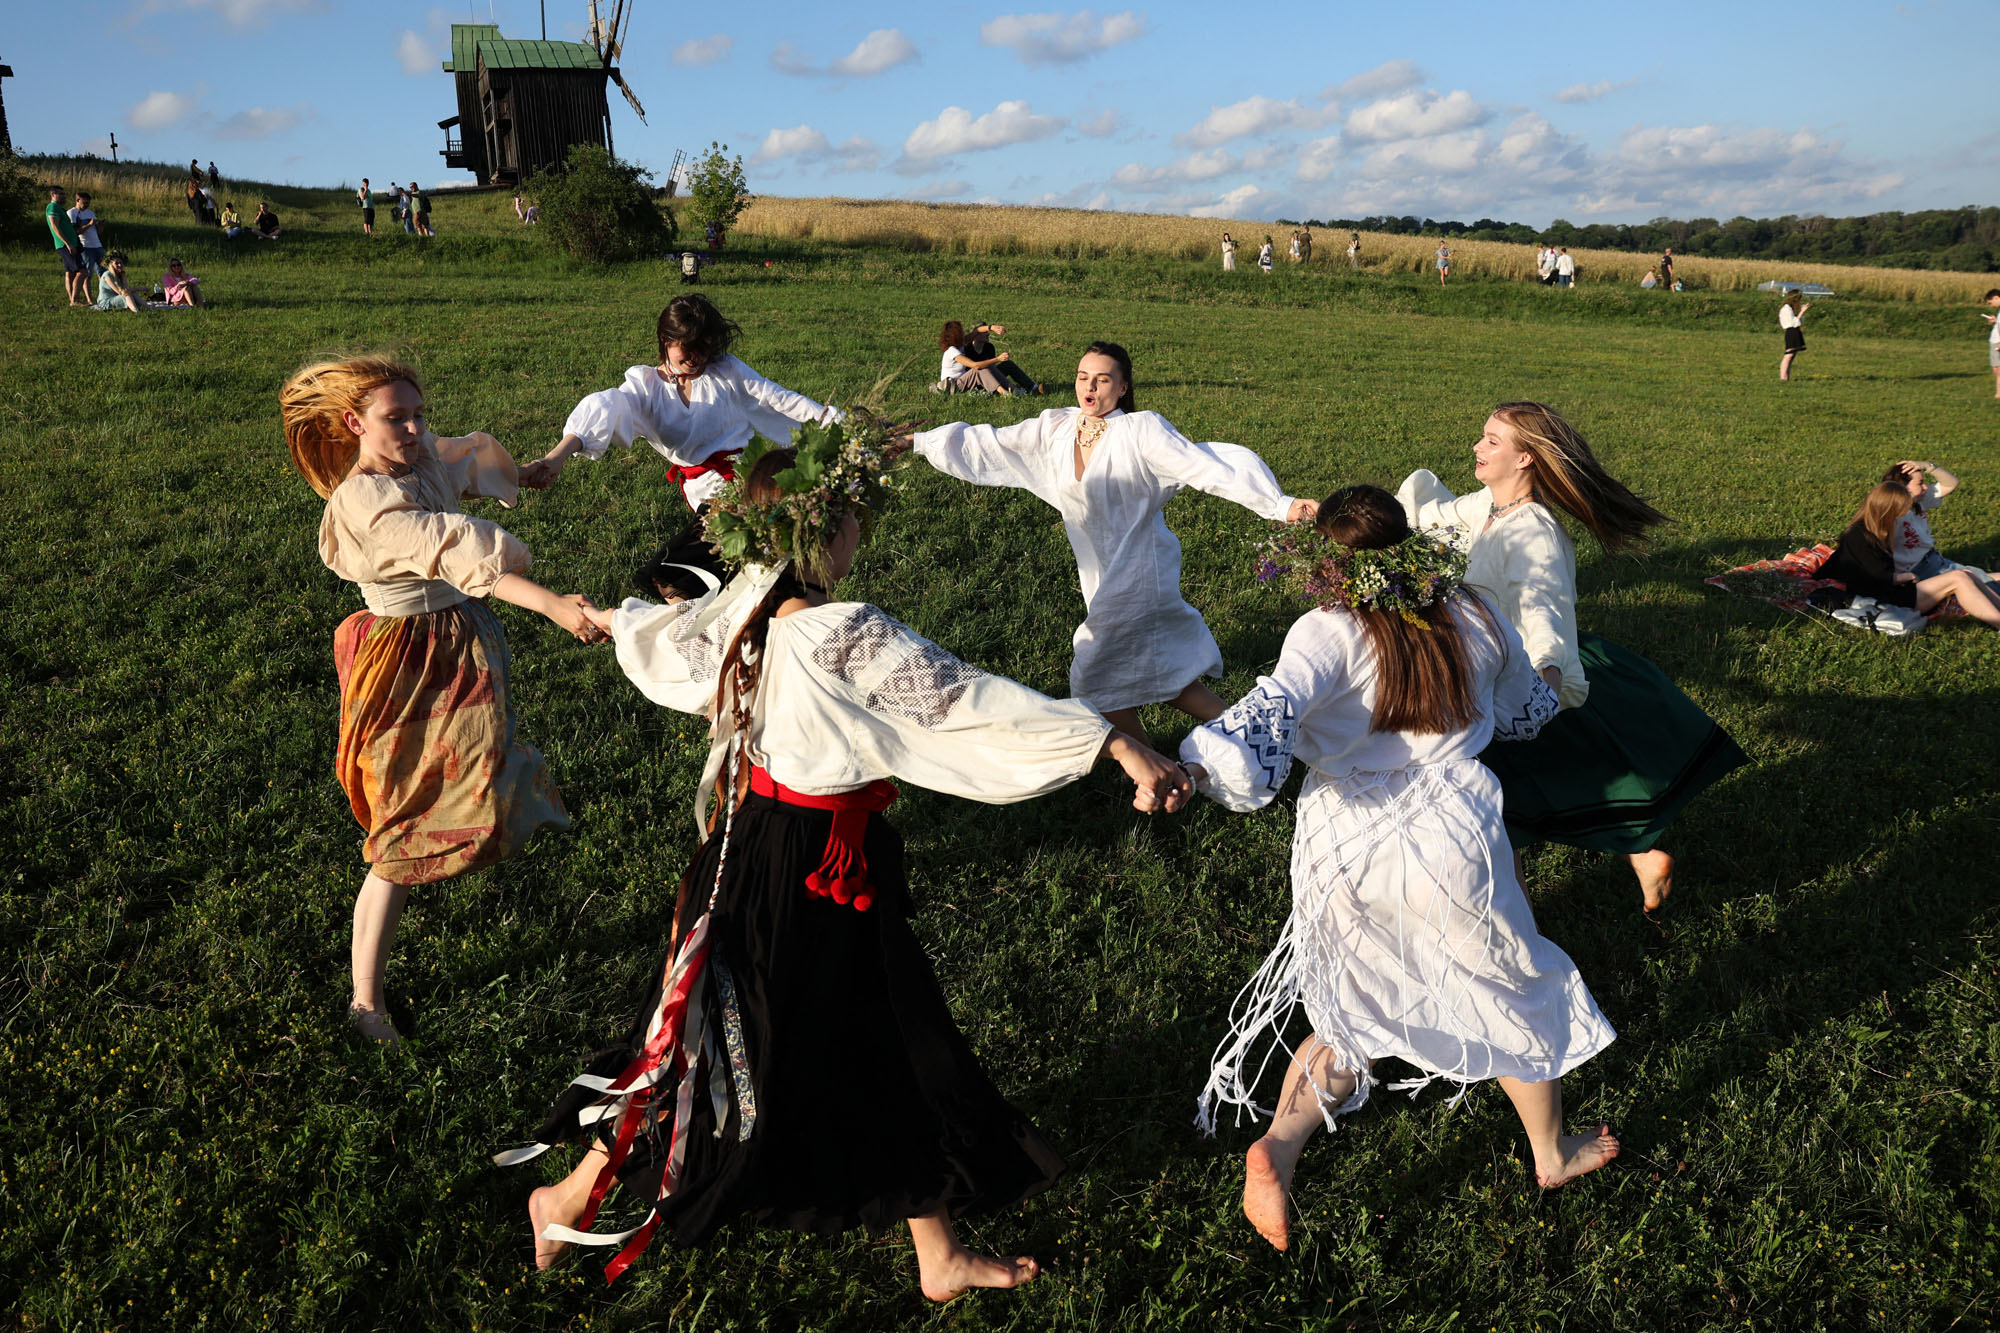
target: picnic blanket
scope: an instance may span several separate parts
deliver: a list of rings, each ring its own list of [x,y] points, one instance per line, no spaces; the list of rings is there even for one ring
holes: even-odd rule
[[[1754,597],[1797,612],[1813,609],[1807,600],[1822,587],[1847,591],[1839,580],[1819,578],[1818,572],[1835,550],[1829,543],[1818,543],[1772,559],[1758,560],[1705,579],[1704,584],[1729,592]],[[1953,597],[1942,603],[1926,616],[1931,621],[1960,617],[1966,614]]]

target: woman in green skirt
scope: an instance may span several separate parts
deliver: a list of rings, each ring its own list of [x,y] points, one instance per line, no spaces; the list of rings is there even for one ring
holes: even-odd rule
[[[1518,401],[1495,408],[1473,450],[1480,491],[1457,497],[1428,470],[1407,477],[1398,494],[1414,527],[1452,529],[1452,539],[1468,552],[1467,583],[1484,591],[1518,629],[1535,667],[1557,692],[1563,709],[1532,742],[1490,747],[1481,757],[1502,781],[1507,828],[1517,850],[1542,840],[1625,855],[1635,870],[1647,912],[1660,906],[1672,889],[1673,858],[1656,843],[1688,801],[1747,758],[1713,720],[1648,660],[1575,625],[1575,546],[1553,509],[1569,513],[1612,552],[1634,548],[1666,517],[1605,472],[1582,435],[1552,408]]]

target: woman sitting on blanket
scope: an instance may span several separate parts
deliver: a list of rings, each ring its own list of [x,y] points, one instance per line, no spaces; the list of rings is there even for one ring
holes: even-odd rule
[[[1294,757],[1309,766],[1295,815],[1291,914],[1269,959],[1238,1001],[1201,1098],[1198,1125],[1212,1132],[1218,1102],[1259,1115],[1255,1085],[1296,1010],[1303,1009],[1313,1031],[1290,1056],[1269,1132],[1246,1153],[1243,1211],[1276,1249],[1289,1247],[1288,1191],[1296,1161],[1313,1132],[1368,1100],[1374,1061],[1391,1056],[1418,1067],[1408,1091],[1440,1078],[1460,1086],[1497,1078],[1528,1132],[1538,1183],[1551,1189],[1608,1163],[1620,1149],[1608,1127],[1564,1137],[1560,1078],[1609,1045],[1615,1036],[1567,955],[1540,935],[1514,867],[1503,822],[1501,784],[1478,759],[1492,741],[1525,741],[1557,715],[1558,699],[1513,628],[1484,597],[1462,585],[1465,556],[1426,534],[1413,534],[1397,499],[1373,485],[1338,490],[1318,506],[1317,536],[1289,533],[1274,540],[1260,563],[1260,577],[1282,577],[1316,605],[1292,626],[1273,672],[1219,718],[1188,735],[1180,754],[1197,790],[1236,812],[1258,809],[1278,795]]]
[[[1820,578],[1839,581],[1851,595],[1871,597],[1884,604],[1914,609],[1927,614],[1954,596],[1969,615],[2000,629],[2000,596],[1975,570],[1960,566],[1926,577],[1911,569],[1899,569],[1894,543],[1914,508],[1912,481],[1900,466],[1890,472],[1894,480],[1885,480],[1869,492],[1830,556],[1817,573]]]
[[[1934,544],[1928,517],[1959,484],[1957,476],[1934,463],[1904,460],[1892,466],[1883,476],[1882,482],[1902,485],[1908,490],[1912,501],[1910,510],[1897,525],[1891,543],[1897,573],[1914,573],[1920,580],[1957,569],[1969,569],[1981,582],[1990,583],[1999,575],[1943,557]]]

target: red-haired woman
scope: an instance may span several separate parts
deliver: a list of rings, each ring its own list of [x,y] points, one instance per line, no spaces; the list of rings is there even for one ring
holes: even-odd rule
[[[1338,490],[1319,505],[1316,527],[1328,542],[1294,544],[1283,572],[1319,604],[1293,625],[1273,671],[1220,717],[1188,735],[1180,754],[1199,791],[1235,811],[1255,810],[1275,799],[1295,758],[1310,769],[1295,812],[1291,913],[1272,954],[1239,998],[1201,1098],[1198,1124],[1212,1132],[1219,1103],[1260,1116],[1256,1085],[1275,1049],[1285,1049],[1287,1068],[1268,1131],[1246,1154],[1244,1213],[1277,1249],[1289,1247],[1288,1195],[1296,1160],[1314,1131],[1369,1099],[1374,1061],[1394,1056],[1422,1071],[1403,1091],[1441,1079],[1459,1086],[1496,1078],[1523,1121],[1540,1184],[1550,1189],[1606,1164],[1620,1149],[1608,1128],[1564,1137],[1560,1079],[1616,1037],[1566,954],[1539,934],[1509,853],[1498,780],[1478,759],[1491,743],[1528,740],[1558,711],[1553,689],[1534,672],[1517,634],[1478,594],[1460,586],[1463,556],[1410,528],[1396,498],[1374,486]],[[1303,1009],[1312,1031],[1296,1049],[1283,1047],[1288,1022]]]

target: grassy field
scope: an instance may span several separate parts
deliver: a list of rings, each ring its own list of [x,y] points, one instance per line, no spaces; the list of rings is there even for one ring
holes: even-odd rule
[[[67,311],[48,249],[0,250],[8,372],[0,384],[0,680],[0,1078],[0,1307],[23,1329],[1135,1328],[1916,1330],[1990,1327],[2000,1298],[2000,921],[1990,849],[2000,831],[2000,637],[1962,621],[1894,642],[1703,588],[1704,575],[1834,534],[1888,460],[1935,457],[1968,479],[1936,524],[1948,553],[2000,562],[2000,423],[1977,322],[1964,309],[1842,298],[1813,309],[1797,383],[1776,385],[1777,329],[1766,299],[1720,291],[1673,302],[1632,291],[1322,272],[1268,280],[1174,257],[958,256],[744,236],[704,286],[745,328],[745,359],[802,392],[838,399],[905,364],[890,405],[927,416],[935,328],[945,318],[1005,320],[1021,363],[1060,384],[1089,337],[1119,338],[1137,357],[1139,398],[1196,436],[1253,445],[1300,494],[1427,467],[1464,486],[1486,410],[1503,398],[1546,398],[1581,422],[1610,466],[1679,520],[1644,561],[1581,550],[1582,623],[1656,659],[1756,758],[1695,805],[1668,838],[1682,868],[1668,911],[1648,924],[1622,864],[1554,848],[1529,859],[1542,929],[1574,957],[1622,1039],[1566,1083],[1572,1123],[1617,1125],[1626,1156],[1572,1190],[1540,1196],[1503,1096],[1381,1096],[1305,1155],[1294,1251],[1269,1251],[1236,1212],[1245,1128],[1199,1139],[1191,1115],[1229,1000],[1270,946],[1286,909],[1290,810],[1142,819],[1105,774],[1029,805],[991,809],[908,789],[894,816],[910,836],[919,922],[961,1023],[1002,1087],[1068,1155],[1073,1174],[1037,1202],[967,1228],[977,1244],[1039,1255],[1047,1272],[1027,1290],[926,1305],[904,1240],[823,1242],[736,1226],[701,1253],[662,1242],[608,1294],[593,1263],[533,1273],[523,1199],[567,1160],[500,1172],[488,1154],[525,1140],[582,1055],[616,1034],[664,933],[704,741],[698,724],[645,703],[601,650],[506,607],[524,735],[547,752],[577,823],[509,865],[415,894],[389,984],[410,1042],[389,1056],[358,1046],[342,1025],[358,833],[330,776],[336,706],[330,635],[359,599],[315,558],[319,500],[287,467],[274,399],[282,375],[318,351],[387,347],[421,364],[438,430],[491,429],[523,457],[552,444],[574,400],[651,356],[655,314],[679,283],[662,265],[575,271],[534,251],[500,196],[439,200],[437,242],[361,238],[352,206],[306,191],[277,194],[285,241],[230,247],[137,195],[97,203],[144,277],[180,252],[219,306],[140,318]],[[918,466],[848,586],[977,663],[1060,694],[1081,598],[1056,516],[1023,495],[958,486]],[[613,599],[680,505],[650,453],[579,466],[507,519],[555,588]],[[1232,697],[1274,658],[1291,614],[1251,584],[1252,516],[1197,494],[1168,511],[1187,548],[1186,589],[1222,642]],[[951,399],[949,409],[1007,422],[1031,405]]]

